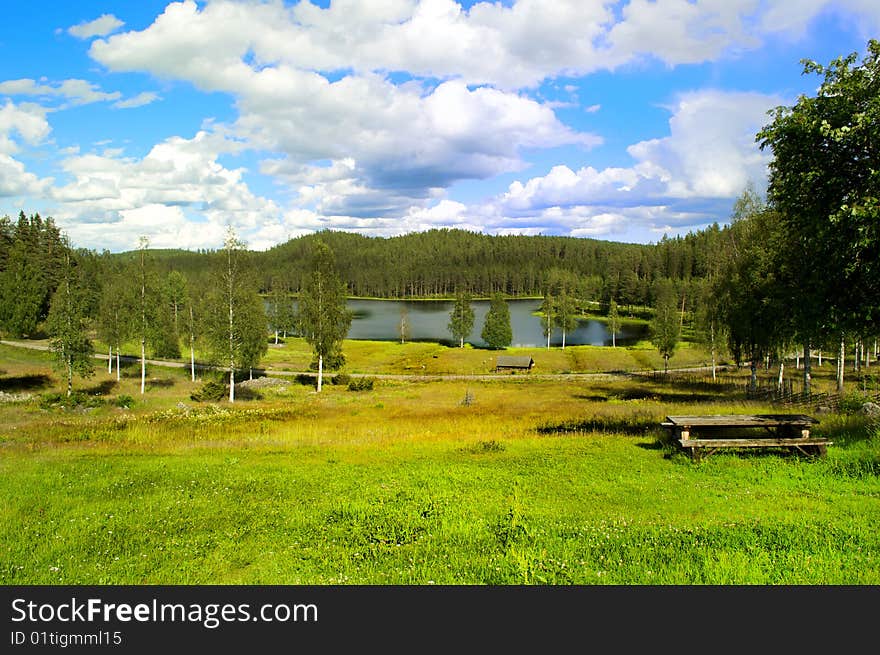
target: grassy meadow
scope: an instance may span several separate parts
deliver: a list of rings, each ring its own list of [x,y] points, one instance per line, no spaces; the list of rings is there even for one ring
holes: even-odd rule
[[[550,378],[520,373],[503,378],[419,379],[377,378],[371,391],[355,391],[328,382],[321,393],[287,375],[286,384],[253,389],[235,402],[194,402],[189,395],[201,387],[184,368],[149,366],[146,394],[139,394],[139,366],[127,366],[119,383],[99,362],[93,378],[75,381],[79,404],[73,405],[57,395],[64,387],[44,353],[0,345],[0,494],[0,584],[878,584],[880,578],[880,430],[872,418],[859,413],[822,413],[814,433],[834,439],[824,459],[811,459],[784,452],[718,452],[699,464],[663,442],[658,424],[667,414],[779,412],[779,407],[745,400],[731,386],[684,378],[674,382],[614,374]],[[486,372],[488,351],[420,343],[345,342],[349,371],[373,374]],[[538,373],[621,369],[652,362],[648,349],[572,348],[534,351]],[[271,349],[264,366],[295,371],[307,368],[310,352],[295,339]],[[832,368],[815,369],[816,385],[831,384]],[[705,354],[686,348],[692,363],[701,364]]]

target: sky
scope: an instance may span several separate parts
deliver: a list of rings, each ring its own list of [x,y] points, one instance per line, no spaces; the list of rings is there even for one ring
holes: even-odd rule
[[[762,194],[771,152],[761,150],[755,138],[774,107],[793,105],[800,94],[813,95],[822,80],[803,73],[803,58],[824,64],[851,53],[864,54],[868,40],[880,35],[880,1],[871,0],[506,0],[502,2],[456,2],[452,0],[208,1],[42,0],[38,2],[4,2],[0,41],[0,216],[50,215],[75,246],[117,252],[135,249],[143,236],[153,248],[219,249],[230,228],[251,250],[264,250],[298,236],[327,229],[385,237],[438,228],[456,228],[491,234],[562,235],[649,244],[729,220],[734,200],[750,185]]]

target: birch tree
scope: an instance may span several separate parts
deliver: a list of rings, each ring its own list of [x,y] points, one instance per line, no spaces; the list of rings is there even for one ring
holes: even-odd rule
[[[465,339],[469,336],[473,328],[475,320],[475,314],[471,302],[471,295],[464,291],[457,291],[453,308],[450,314],[450,319],[447,328],[450,332],[453,338],[459,342],[459,347],[463,348]]]
[[[346,288],[336,272],[333,253],[327,245],[319,241],[315,243],[312,255],[311,270],[303,282],[299,302],[298,323],[305,339],[311,346],[317,362],[317,391],[321,392],[324,365],[326,360],[330,360],[334,367],[339,367],[344,360],[341,350],[342,343],[347,335],[353,317],[346,307]]]
[[[267,321],[262,301],[256,291],[256,284],[244,268],[242,257],[245,245],[236,235],[234,229],[230,227],[227,231],[221,256],[214,274],[212,287],[206,296],[204,315],[204,337],[212,359],[229,368],[229,402],[235,402],[235,374],[237,368],[253,368],[268,348]]]

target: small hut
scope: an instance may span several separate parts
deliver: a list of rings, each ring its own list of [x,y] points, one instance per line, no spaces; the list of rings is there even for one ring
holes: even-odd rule
[[[497,356],[495,371],[498,372],[508,370],[516,372],[518,370],[530,371],[534,364],[533,358],[529,356]]]

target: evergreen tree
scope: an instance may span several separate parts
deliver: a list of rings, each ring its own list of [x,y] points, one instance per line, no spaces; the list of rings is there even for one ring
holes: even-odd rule
[[[489,348],[496,349],[504,349],[512,343],[512,330],[508,305],[502,293],[498,292],[492,296],[481,334],[482,339],[486,342]]]
[[[173,270],[168,273],[165,279],[163,289],[163,294],[165,302],[171,313],[173,324],[173,333],[179,341],[180,333],[180,314],[182,313],[187,302],[188,290],[187,278],[179,271]]]
[[[69,248],[64,260],[61,283],[53,295],[47,322],[51,349],[54,354],[56,368],[63,372],[67,381],[67,396],[72,395],[72,384],[74,372],[86,378],[92,375],[94,367],[92,343],[88,336],[87,323],[84,313],[84,295]]]
[[[457,291],[453,308],[450,314],[450,318],[447,328],[451,334],[453,339],[459,341],[459,347],[463,348],[465,339],[469,336],[473,328],[475,320],[475,314],[471,304],[471,295],[464,291]]]
[[[41,316],[47,288],[46,277],[35,254],[24,240],[16,240],[7,257],[6,268],[0,275],[0,321],[4,330],[14,337],[35,336]]]
[[[352,321],[352,314],[346,309],[346,287],[340,280],[335,267],[333,252],[324,242],[316,241],[311,260],[312,270],[302,283],[299,306],[298,323],[305,339],[311,345],[317,361],[317,391],[321,392],[323,372],[325,361],[333,368],[339,367],[344,361],[341,349],[342,342],[347,335]]]

